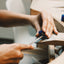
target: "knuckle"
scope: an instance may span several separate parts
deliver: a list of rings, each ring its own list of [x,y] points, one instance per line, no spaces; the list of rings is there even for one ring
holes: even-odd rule
[[[54,25],[52,25],[51,28],[54,28]]]
[[[21,48],[21,44],[17,44],[16,47],[16,48],[20,49]]]
[[[50,25],[53,26],[54,26],[53,22],[50,22]]]
[[[14,45],[14,49],[15,47],[17,50],[18,46],[19,45]]]
[[[16,43],[12,45],[12,47],[17,48],[21,45]]]
[[[45,32],[45,35],[48,36],[47,32]]]
[[[18,53],[17,51],[17,57],[21,59],[23,58],[23,54],[19,51]]]
[[[9,45],[13,48],[17,47],[16,46],[15,42],[14,44]]]

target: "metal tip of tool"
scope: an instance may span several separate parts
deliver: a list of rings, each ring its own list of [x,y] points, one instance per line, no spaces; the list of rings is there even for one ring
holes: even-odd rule
[[[29,44],[30,45],[31,45],[43,37],[44,36],[41,36],[34,41]]]

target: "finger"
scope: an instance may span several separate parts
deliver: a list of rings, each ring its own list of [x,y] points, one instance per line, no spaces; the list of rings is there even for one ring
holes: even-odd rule
[[[19,44],[15,43],[10,45],[15,47],[13,48],[16,48],[16,50],[19,49],[21,50],[26,49],[33,49],[35,48],[31,45],[23,44]]]
[[[12,63],[17,64],[19,63],[19,60],[15,59],[17,60],[14,59],[12,60],[10,60],[4,61],[8,64],[14,64]]]
[[[51,36],[53,32],[53,26],[50,27],[49,37],[51,37]]]
[[[12,62],[10,63],[6,63],[9,64],[18,64],[20,63]]]
[[[54,33],[57,34],[58,34],[58,32],[55,25],[54,26]]]
[[[46,32],[47,26],[47,20],[43,20],[42,30],[45,32]]]
[[[50,38],[52,34],[54,26],[54,22],[52,16],[49,16],[48,19],[48,21],[50,25],[49,24],[50,28],[49,26],[48,31],[49,32],[48,37]]]
[[[21,50],[29,49],[33,49],[35,48],[31,45],[21,44],[17,44],[17,48]]]
[[[24,55],[23,54],[21,51],[16,51],[16,52],[15,56],[10,58],[10,59],[14,60],[12,59],[19,59],[19,60],[23,58]]]
[[[53,24],[52,22],[54,28],[53,29],[54,33],[57,34],[58,34],[58,32],[54,23],[54,22],[53,18],[52,20]]]
[[[35,23],[35,27],[37,31],[36,36],[37,38],[39,36],[40,26],[37,20]]]
[[[52,16],[50,16],[52,15],[48,16],[48,21],[47,30],[46,33],[47,31],[46,35],[48,36],[49,39],[52,34],[54,26],[54,22]]]
[[[46,32],[47,24],[47,15],[43,13],[41,14],[42,18],[42,21],[43,19],[42,24],[42,29],[45,33]]]
[[[8,60],[15,59],[19,59],[19,60],[23,58],[23,52],[22,54],[21,50],[18,49],[13,52],[15,53],[10,53],[12,54],[8,57],[9,58],[5,60]]]
[[[47,28],[45,34],[48,38],[49,38],[50,26],[51,28],[49,20],[47,24]]]
[[[35,23],[35,27],[38,33],[39,30],[40,32],[40,26],[37,20]]]
[[[24,55],[23,54],[21,51],[17,51],[17,55],[16,58],[18,59],[22,59]]]
[[[19,64],[17,63],[6,63],[9,64]]]

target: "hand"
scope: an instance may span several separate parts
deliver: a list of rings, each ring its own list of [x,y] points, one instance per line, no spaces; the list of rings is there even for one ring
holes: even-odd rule
[[[37,32],[36,36],[40,35],[39,34],[38,32],[41,30],[45,32],[45,34],[48,38],[51,37],[53,30],[55,34],[58,34],[58,32],[55,26],[54,21],[51,15],[46,12],[43,12],[43,11],[38,15],[33,16],[32,23],[35,28],[36,28]]]
[[[19,62],[23,57],[23,55],[21,51],[25,49],[32,49],[34,48],[30,45],[20,44],[2,44],[4,45],[0,45],[0,64],[18,64]]]

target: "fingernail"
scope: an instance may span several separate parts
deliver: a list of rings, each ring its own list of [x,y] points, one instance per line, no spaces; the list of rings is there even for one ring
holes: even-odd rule
[[[47,33],[46,31],[46,35],[49,35],[48,31]]]
[[[34,49],[35,48],[31,45],[30,44],[30,49]]]
[[[58,31],[55,32],[58,34]]]
[[[49,33],[48,37],[49,35],[49,39],[51,35]]]
[[[27,45],[25,46],[30,47],[32,45]]]
[[[45,33],[45,28],[43,30]]]
[[[46,32],[47,37],[50,38],[50,36],[49,32]]]
[[[36,37],[40,36],[39,35],[39,33],[36,33]]]
[[[31,49],[34,49],[33,45],[32,47],[31,45]]]

